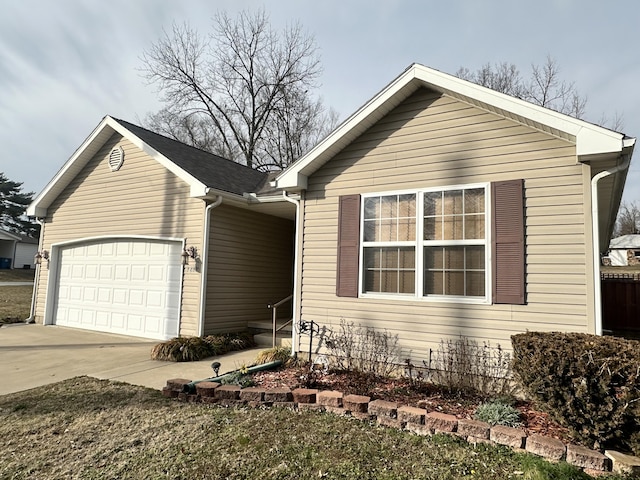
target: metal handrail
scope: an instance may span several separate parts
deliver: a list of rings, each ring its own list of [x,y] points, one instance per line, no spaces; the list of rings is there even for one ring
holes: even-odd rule
[[[277,308],[283,304],[289,301],[293,298],[293,295],[289,295],[289,296],[273,304],[269,304],[268,308],[272,309],[272,347],[275,347],[276,341],[276,333],[288,325],[292,323],[292,319],[287,322],[279,327],[278,328],[276,324],[277,312]]]

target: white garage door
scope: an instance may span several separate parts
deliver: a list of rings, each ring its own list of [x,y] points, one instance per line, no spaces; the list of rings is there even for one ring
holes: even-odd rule
[[[157,339],[169,339],[178,335],[181,269],[181,246],[180,242],[137,240],[131,239],[94,242],[60,248],[59,278],[55,311],[55,323],[59,325]]]

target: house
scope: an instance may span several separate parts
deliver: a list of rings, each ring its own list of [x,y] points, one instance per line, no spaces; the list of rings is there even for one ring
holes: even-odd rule
[[[276,177],[273,186],[300,197],[297,222],[294,323],[315,321],[322,330],[335,330],[342,319],[397,334],[404,356],[424,360],[440,341],[464,336],[510,349],[510,336],[527,330],[602,333],[599,275],[600,256],[607,249],[636,139],[517,99],[414,63],[308,153]]]
[[[269,187],[268,175],[156,134],[130,123],[106,116],[28,207],[27,214],[41,222],[41,259],[37,269],[33,319],[37,322],[165,340],[179,335],[203,335],[211,333],[244,330],[250,321],[271,318],[267,305],[291,295],[295,206]]]
[[[34,257],[37,250],[38,240],[27,236],[0,229],[0,268],[23,268],[28,269],[34,267]]]
[[[615,266],[640,265],[640,234],[628,234],[612,239],[609,246],[609,252],[608,256],[610,265]]]

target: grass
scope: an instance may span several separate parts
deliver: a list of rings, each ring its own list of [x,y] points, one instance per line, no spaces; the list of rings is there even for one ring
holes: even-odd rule
[[[35,269],[0,269],[0,282],[34,282]]]
[[[29,317],[30,311],[33,286],[0,286],[0,325],[4,324],[21,322]],[[34,269],[0,269],[0,282],[33,282],[35,271]]]
[[[298,413],[283,409],[224,408],[174,402],[166,399],[157,391],[115,382],[80,377],[56,384],[10,395],[0,396],[0,435],[4,442],[0,458],[0,478],[154,479],[159,478],[182,479],[415,479],[540,479],[577,480],[591,478],[565,463],[550,464],[537,457],[493,446],[479,445],[475,447],[454,438],[443,436],[421,437],[347,418],[312,412]]]

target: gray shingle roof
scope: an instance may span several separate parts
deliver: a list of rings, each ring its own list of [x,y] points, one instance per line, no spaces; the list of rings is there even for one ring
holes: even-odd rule
[[[224,158],[152,132],[146,129],[122,120],[114,118],[121,125],[168,159],[210,188],[239,195],[258,191],[263,187],[268,178],[268,174],[253,169]]]

